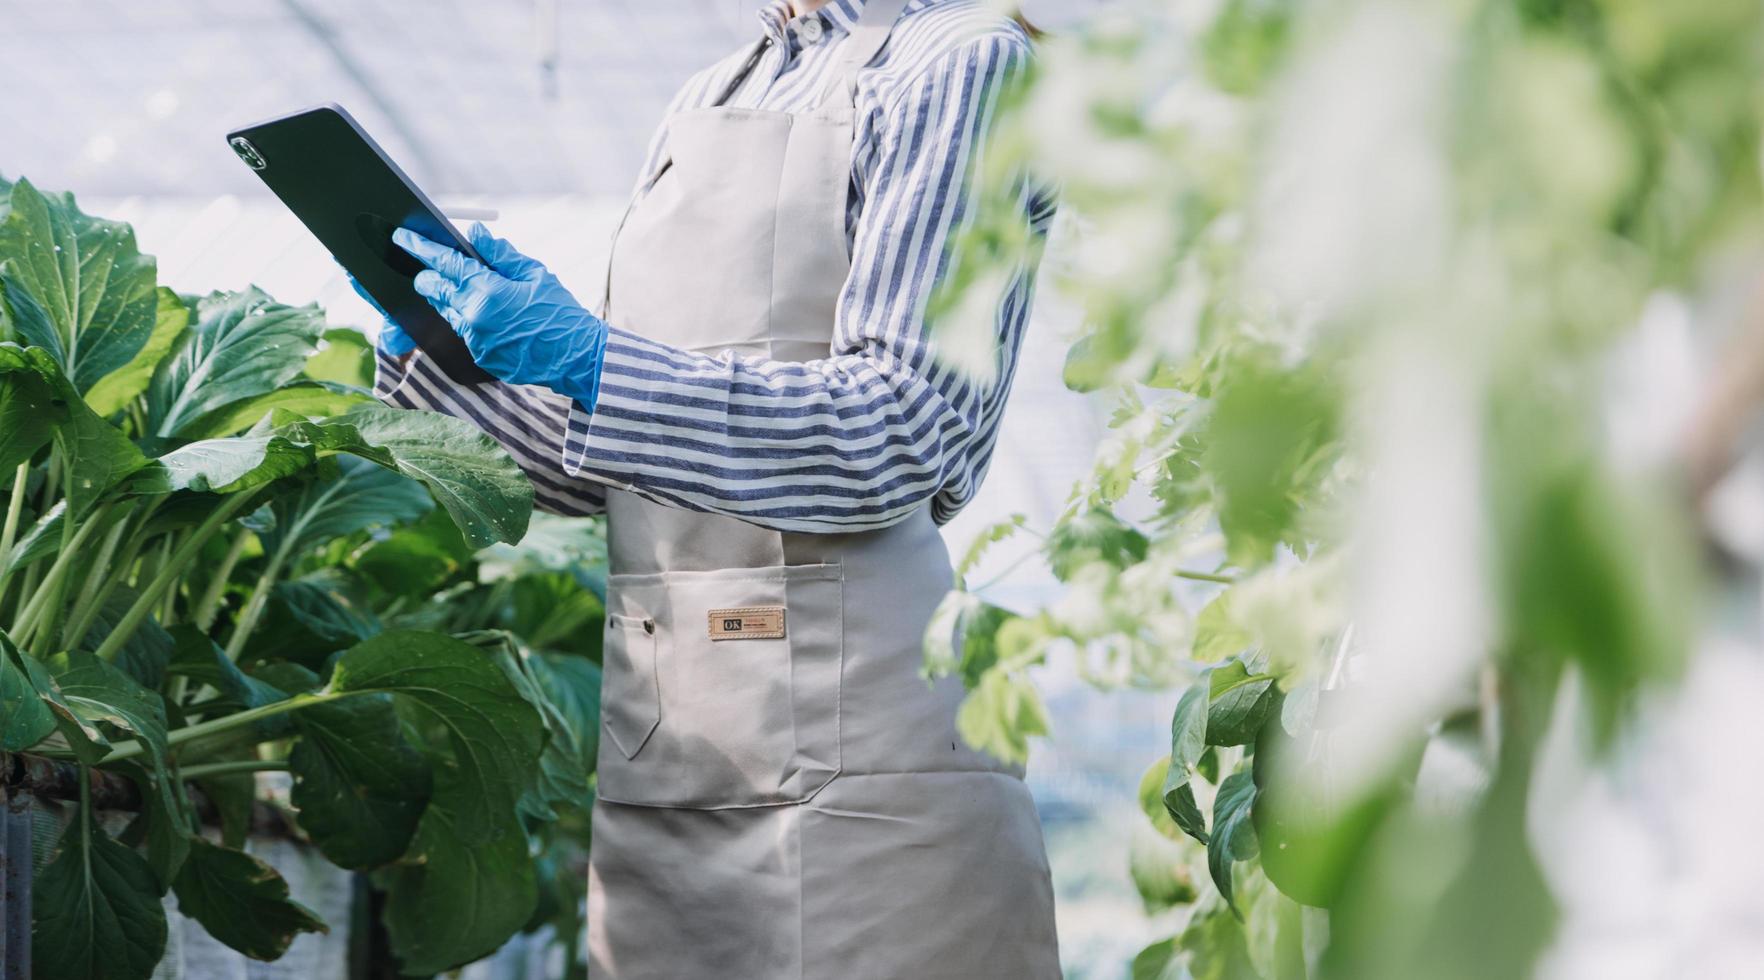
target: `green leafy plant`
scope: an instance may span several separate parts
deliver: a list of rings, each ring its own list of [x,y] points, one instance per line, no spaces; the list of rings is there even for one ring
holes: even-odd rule
[[[276,872],[241,849],[259,772],[289,772],[295,824],[332,863],[369,873],[386,894],[384,924],[403,971],[429,975],[484,956],[530,922],[540,902],[530,837],[590,802],[599,670],[576,649],[575,630],[598,635],[597,599],[547,629],[543,616],[451,625],[395,609],[433,569],[475,568],[478,548],[519,543],[529,528],[533,489],[504,451],[466,422],[381,407],[367,394],[372,352],[355,332],[327,329],[319,309],[281,305],[257,289],[184,298],[157,284],[153,259],[139,252],[129,227],[82,214],[71,197],[0,179],[0,469],[7,485],[0,548],[0,753],[28,753],[139,782],[145,810],[119,839],[104,832],[84,794],[34,887],[36,974],[63,977],[148,977],[166,945],[165,892],[218,940],[255,959],[278,958],[298,934],[328,927],[293,900]],[[222,840],[202,836],[191,799],[194,785],[222,812]],[[494,628],[523,628],[564,652],[538,654]]]
[[[1552,933],[1556,906],[1524,829],[1541,739],[1551,726],[1584,734],[1596,758],[1622,742],[1642,694],[1668,687],[1686,667],[1710,568],[1698,561],[1698,517],[1678,487],[1709,485],[1698,437],[1637,462],[1612,448],[1608,379],[1613,357],[1658,302],[1720,294],[1723,262],[1754,247],[1759,225],[1759,11],[1733,4],[1497,1],[1452,5],[1227,0],[1210,8],[1151,0],[1114,6],[1044,44],[1035,76],[1002,115],[956,274],[937,306],[937,330],[983,332],[991,283],[1041,247],[1022,233],[1020,173],[1031,170],[1059,185],[1071,235],[1048,261],[1052,285],[1084,314],[1065,366],[1067,385],[1116,406],[1093,467],[1051,527],[1011,520],[982,540],[1034,533],[1062,595],[1038,610],[993,609],[959,580],[927,638],[927,671],[960,675],[971,689],[961,728],[970,741],[1015,759],[1050,728],[1033,680],[1050,655],[1071,655],[1096,685],[1180,688],[1168,756],[1150,771],[1141,798],[1164,843],[1132,869],[1149,907],[1185,906],[1186,921],[1132,964],[1136,978],[1439,977],[1527,976]],[[1469,782],[1442,808],[1422,759],[1442,753],[1463,759]]]

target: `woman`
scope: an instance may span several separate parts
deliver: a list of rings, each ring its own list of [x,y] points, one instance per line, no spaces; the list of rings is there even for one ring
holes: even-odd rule
[[[971,0],[776,0],[763,13],[764,39],[693,78],[674,102],[615,243],[602,311],[593,316],[541,265],[475,226],[470,238],[486,265],[404,231],[396,238],[428,267],[416,284],[499,383],[464,388],[450,381],[390,324],[381,339],[380,395],[395,404],[469,417],[503,443],[534,479],[542,507],[561,513],[607,512],[611,559],[599,776],[589,900],[591,976],[613,978],[1049,978],[1059,976],[1047,866],[1036,813],[1018,772],[967,747],[955,730],[961,684],[920,679],[920,637],[952,574],[937,528],[971,498],[986,468],[1030,301],[1033,269],[1022,269],[997,311],[997,381],[982,385],[937,364],[924,317],[929,295],[959,256],[948,253],[1000,92],[1026,69],[1031,47],[1022,27]],[[1025,188],[1022,221],[1043,234],[1052,207]]]

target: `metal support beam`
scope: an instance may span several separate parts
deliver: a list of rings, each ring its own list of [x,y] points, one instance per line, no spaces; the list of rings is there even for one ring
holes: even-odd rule
[[[0,822],[5,826],[0,836],[0,918],[0,977],[4,980],[30,980],[33,853],[32,803],[28,794],[10,792],[0,785]]]

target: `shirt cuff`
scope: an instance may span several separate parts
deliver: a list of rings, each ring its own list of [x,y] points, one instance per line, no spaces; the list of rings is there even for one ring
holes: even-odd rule
[[[638,393],[653,388],[653,383],[679,355],[674,349],[609,326],[603,338],[599,369],[593,380],[592,401],[585,405],[580,395],[573,396],[566,424],[563,465],[566,473],[574,478],[586,471],[589,477],[627,490],[638,481],[630,456],[615,449],[605,426],[597,427],[595,410],[601,403],[604,388],[610,387],[623,408],[630,409],[640,398]],[[649,434],[628,423],[632,413],[626,412],[615,439],[620,442],[646,441]]]
[[[412,365],[417,355],[413,353],[401,356],[395,356],[375,347],[376,372],[373,395],[382,402],[392,401],[410,373]]]

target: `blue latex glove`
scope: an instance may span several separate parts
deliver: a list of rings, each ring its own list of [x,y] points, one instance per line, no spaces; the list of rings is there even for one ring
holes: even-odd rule
[[[402,358],[416,349],[416,343],[398,324],[389,317],[374,298],[363,288],[355,277],[346,271],[345,275],[352,289],[365,301],[379,313],[383,321],[376,338],[376,346],[383,352],[395,358]]]
[[[406,228],[395,231],[392,240],[428,267],[416,276],[414,286],[461,336],[477,363],[496,378],[509,383],[545,385],[592,410],[596,401],[607,334],[606,325],[585,309],[550,271],[503,240],[493,237],[481,223],[472,224],[467,238],[488,266]]]

